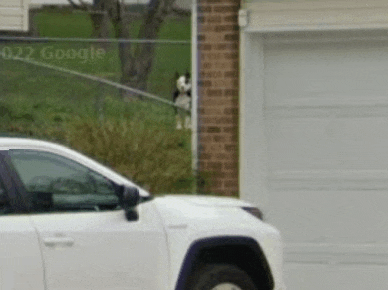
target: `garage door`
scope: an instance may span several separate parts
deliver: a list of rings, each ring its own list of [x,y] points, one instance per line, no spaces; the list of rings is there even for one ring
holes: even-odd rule
[[[333,36],[320,34],[299,36],[266,36],[262,44],[263,78],[263,103],[267,159],[267,184],[269,203],[266,217],[282,231],[285,242],[285,278],[289,290],[368,289],[386,289],[388,284],[388,41],[380,38],[368,38],[369,34],[353,39],[346,34]]]

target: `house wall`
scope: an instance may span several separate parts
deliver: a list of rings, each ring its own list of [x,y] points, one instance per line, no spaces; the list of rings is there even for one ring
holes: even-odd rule
[[[198,95],[199,101],[198,105],[199,157],[198,169],[205,182],[200,189],[201,191],[228,196],[237,195],[239,186],[238,181],[238,120],[239,102],[238,98],[239,92],[239,30],[237,17],[240,6],[240,0],[198,0],[198,64],[199,74]]]
[[[28,31],[28,8],[29,0],[21,0],[17,1],[13,0],[2,0],[0,3],[0,30],[7,31]]]

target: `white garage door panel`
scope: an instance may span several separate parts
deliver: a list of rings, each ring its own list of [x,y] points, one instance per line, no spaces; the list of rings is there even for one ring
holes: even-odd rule
[[[289,44],[265,45],[265,76],[266,106],[293,105],[307,105],[311,106],[324,105],[346,104],[350,105],[363,104],[367,101],[383,99],[388,93],[388,84],[387,80],[388,70],[388,52],[386,43],[381,42],[365,45],[355,42],[345,44],[333,43],[315,45],[311,44]]]
[[[335,265],[311,265],[307,268],[297,264],[287,264],[285,267],[285,272],[288,273],[287,278],[287,289],[326,290],[333,290],[344,289],[348,290],[359,289],[386,289],[387,287],[386,277],[388,277],[388,271],[387,267],[383,266]]]
[[[344,244],[348,250],[350,246],[371,244],[375,246],[379,244],[388,244],[388,233],[386,229],[388,222],[388,216],[387,212],[388,198],[387,191],[354,191],[324,190],[293,190],[289,188],[297,187],[308,180],[299,180],[291,179],[294,183],[283,184],[287,191],[277,189],[273,187],[280,187],[278,183],[270,187],[271,193],[271,203],[270,210],[266,212],[266,217],[279,228],[288,247],[297,244],[319,244],[315,250],[322,253],[331,253],[339,248],[321,247],[330,244]],[[388,264],[388,247],[385,251],[386,255],[384,262]],[[355,253],[359,251],[365,251],[362,245],[360,249],[354,249]],[[312,254],[308,252],[307,256],[314,260]],[[307,246],[297,249],[302,252]],[[330,184],[332,180],[326,180],[326,184]],[[280,208],[282,212],[280,216],[278,211]]]
[[[340,179],[342,174],[351,174],[337,171],[351,171],[359,178],[366,174],[365,178],[375,177],[376,172],[368,173],[368,170],[386,171],[387,191],[388,189],[388,117],[358,117],[346,118],[336,117],[335,109],[332,116],[324,117],[314,118],[303,118],[303,111],[299,112],[301,116],[297,117],[283,118],[279,116],[273,116],[267,122],[268,153],[270,161],[269,168],[274,174],[278,171],[322,170],[328,174],[336,171],[335,175]],[[363,110],[360,106],[359,112]]]

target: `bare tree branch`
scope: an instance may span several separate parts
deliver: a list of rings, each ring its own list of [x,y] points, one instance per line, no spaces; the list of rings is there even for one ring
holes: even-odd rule
[[[191,15],[191,11],[189,10],[176,7],[173,7],[171,12],[173,16],[174,15],[181,17],[190,17]]]
[[[122,43],[119,43],[119,55],[121,63],[121,70],[122,74],[121,81],[124,84],[138,89],[145,90],[147,85],[148,76],[152,69],[155,47],[155,43],[146,43],[134,45],[134,50],[130,42]],[[167,17],[174,14],[181,16],[188,16],[191,14],[182,9],[174,7],[175,0],[150,0],[146,12],[143,17],[143,22],[138,35],[138,39],[157,39],[161,27]],[[137,18],[134,14],[125,13],[125,6],[121,0],[93,0],[94,11],[102,11],[107,13],[108,22],[112,23],[114,30],[115,38],[122,39],[129,39],[130,35],[129,30],[131,22]],[[103,17],[98,17],[97,15],[91,18],[95,29],[101,31],[103,21]],[[83,6],[85,0],[78,0]],[[74,0],[68,0],[70,3]],[[123,94],[125,99],[127,96]]]
[[[82,0],[78,0],[82,6],[87,7],[90,5],[86,3]]]
[[[73,8],[76,9],[87,11],[89,11],[90,10],[89,5],[82,0],[77,0],[81,3],[80,4],[76,4],[73,0],[68,0],[68,1]]]

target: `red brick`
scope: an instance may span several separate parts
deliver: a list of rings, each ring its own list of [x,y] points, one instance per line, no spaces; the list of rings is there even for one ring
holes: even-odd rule
[[[213,10],[214,12],[231,13],[238,13],[239,9],[239,5],[225,5],[221,6],[214,6]]]
[[[208,69],[212,68],[212,66],[213,64],[209,62],[204,62],[206,63],[202,63],[201,66],[202,69]]]
[[[200,72],[199,74],[201,78],[222,78],[222,71],[218,70],[200,70]]]
[[[207,16],[205,20],[207,24],[208,23],[221,23],[222,21],[222,17],[218,15],[213,15],[215,16]]]
[[[207,133],[219,133],[221,132],[221,128],[219,127],[213,126],[209,126],[211,127],[207,127],[206,130]]]
[[[226,34],[224,37],[225,40],[230,41],[238,41],[239,39],[239,34],[237,33],[229,33],[231,34]]]
[[[200,101],[201,106],[208,106],[210,107],[215,106],[217,107],[223,105],[225,101],[224,102],[223,98],[205,98]]]
[[[224,127],[222,128],[222,132],[227,133],[237,133],[238,131],[237,132],[237,128],[236,126],[233,126],[229,127]],[[234,125],[236,124],[231,124]]]
[[[224,177],[227,178],[233,178],[237,177],[238,179],[238,170],[234,171],[223,172]]]
[[[212,154],[208,153],[201,153],[199,154],[199,158],[200,162],[202,160],[207,160],[211,159]]]
[[[221,0],[214,2],[212,1],[214,0],[199,0],[198,3],[203,4],[207,4],[222,5],[220,4],[224,5],[228,4],[229,5],[238,5],[240,4],[239,0]]]
[[[225,90],[224,91],[224,96],[238,96],[239,94],[239,90],[235,89],[227,89]]]
[[[207,55],[209,59],[210,60],[214,61],[223,59],[223,55],[221,53],[217,52],[211,52],[213,53],[208,53]]]
[[[207,33],[208,36],[210,34],[208,33],[215,32],[215,26],[211,24],[204,24],[206,25],[202,25],[200,28],[201,33]]]
[[[206,95],[210,97],[217,97],[222,96],[223,93],[221,89],[209,89],[206,91]]]
[[[199,111],[201,115],[205,116],[206,115],[218,115],[222,114],[222,108],[218,108],[212,107],[209,108],[205,107],[200,107]]]
[[[239,111],[238,108],[225,108],[224,111],[225,114],[230,114],[237,115]]]
[[[221,170],[222,168],[222,162],[207,162],[207,170]]]
[[[210,5],[200,5],[202,4],[198,5],[198,13],[208,13],[212,12],[212,6]]]
[[[217,50],[238,50],[239,48],[239,44],[237,43],[232,43],[229,42],[225,43],[219,43],[214,45],[213,47]]]
[[[238,146],[235,144],[225,144],[224,147],[226,151],[235,152],[239,151],[238,150]]]
[[[223,144],[215,143],[209,143],[208,152],[213,152],[211,153],[222,151],[223,147]]]
[[[201,0],[200,3],[210,3],[208,4],[217,3],[221,3],[225,1],[223,0]]]
[[[238,190],[238,179],[228,179],[230,180],[225,180],[223,184],[225,188],[227,188],[231,190]]]
[[[238,69],[238,65],[237,68],[234,60],[226,59],[222,59],[224,60],[216,61],[213,64],[213,65],[215,69],[228,70],[234,69]]]
[[[215,69],[220,69],[222,70],[226,68],[227,67],[227,63],[224,61],[218,61],[213,63]]]
[[[217,189],[222,189],[222,184],[223,184],[222,180],[218,179],[214,177],[212,177],[212,179],[211,177],[209,181],[208,179],[207,190],[213,192],[214,189],[219,188]],[[208,169],[206,170],[210,170],[212,169]]]
[[[217,32],[232,32],[239,31],[239,27],[237,25],[233,25],[229,24],[230,25],[217,25],[214,27],[214,31]]]
[[[217,117],[215,116],[206,116],[201,119],[201,125],[204,127],[210,125],[215,125],[216,123],[216,121]]]
[[[238,169],[238,163],[236,162],[224,162],[223,165],[224,170],[233,170]]]
[[[238,59],[239,57],[239,53],[233,52],[231,53],[224,53],[225,60],[226,59]]]
[[[229,135],[229,136],[226,142],[238,142],[239,137],[238,134],[234,134],[236,135]]]
[[[215,153],[215,158],[221,160],[228,160],[230,158],[230,154],[226,153],[217,153],[216,155]],[[223,173],[223,176],[225,176],[225,173]]]
[[[200,138],[200,142],[202,143],[206,143],[211,141],[212,140],[212,136],[208,135],[201,134]],[[206,150],[203,148],[202,148],[202,150]],[[202,146],[204,147],[206,146]]]
[[[238,197],[239,195],[238,196],[238,191],[234,190],[228,190],[226,187],[224,190],[223,188],[222,195],[222,196],[229,197]]]
[[[205,61],[214,61],[223,59],[224,55],[222,53],[216,52],[204,52],[200,51],[199,54],[199,58],[200,62]]]
[[[206,39],[206,38],[204,34],[198,34],[197,39],[199,42],[207,40]]]
[[[224,72],[224,77],[228,78],[233,77],[239,77],[239,75],[237,71],[233,70],[234,71],[230,71]]]
[[[219,125],[236,125],[234,124],[238,121],[233,118],[234,117],[224,116],[213,116],[209,117],[206,117],[202,118],[202,124]]]
[[[203,87],[210,87],[212,86],[212,82],[209,80],[199,80],[198,82],[198,86]]]
[[[202,43],[198,44],[198,50],[207,51],[212,49],[212,45],[211,44],[207,44]]]
[[[232,122],[232,118],[227,116],[221,116],[223,117],[218,117],[217,120],[217,124],[221,124],[220,125],[224,124],[228,124]]]
[[[232,15],[228,15],[223,17],[223,21],[226,22],[238,23],[238,15],[236,14],[230,14]]]
[[[217,135],[213,137],[214,142],[221,143],[221,142],[223,143],[227,141],[228,139],[228,137],[224,135]]]
[[[232,69],[238,70],[239,68],[239,61],[234,61],[231,63]]]
[[[233,88],[233,84],[229,81],[222,79],[217,79],[213,81],[213,87],[222,88]],[[222,95],[226,96],[230,96],[226,94],[225,95],[225,91],[224,89],[224,94]]]
[[[218,43],[225,42],[225,35],[227,35],[229,33],[227,32],[222,33],[218,32],[214,32],[214,25],[209,24],[207,28],[211,30],[204,31],[200,26],[199,30],[200,34],[204,34],[206,35],[206,39],[201,40],[204,41],[211,43]]]

